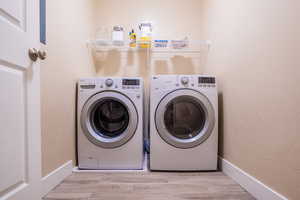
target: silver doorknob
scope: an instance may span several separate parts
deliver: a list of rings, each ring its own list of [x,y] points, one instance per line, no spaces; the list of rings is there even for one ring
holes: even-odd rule
[[[28,54],[30,58],[33,62],[37,61],[37,60],[39,56],[38,50],[34,48],[30,48],[28,51]]]
[[[44,51],[38,50],[35,48],[31,48],[28,50],[28,54],[30,58],[33,62],[36,62],[39,57],[41,60],[45,60],[47,56],[47,53]]]
[[[47,55],[46,51],[43,51],[39,50],[38,52],[38,56],[41,60],[45,60],[47,56]]]

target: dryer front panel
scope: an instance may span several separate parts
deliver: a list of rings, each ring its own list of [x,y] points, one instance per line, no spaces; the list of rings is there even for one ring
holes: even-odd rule
[[[207,139],[210,135],[213,129],[215,122],[215,115],[214,110],[212,105],[209,101],[204,95],[197,91],[190,89],[178,89],[166,95],[160,102],[156,110],[155,117],[155,121],[157,130],[162,139],[169,144],[175,147],[180,148],[192,148],[199,145]]]
[[[104,91],[96,94],[89,99],[85,104],[81,112],[81,125],[84,133],[91,142],[98,146],[105,148],[116,148],[121,146],[128,142],[135,133],[138,123],[138,116],[136,108],[131,100],[126,96],[120,93],[112,91]]]

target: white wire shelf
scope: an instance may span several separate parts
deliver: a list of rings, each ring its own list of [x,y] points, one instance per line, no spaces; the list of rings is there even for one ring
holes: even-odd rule
[[[95,51],[99,51],[103,52],[108,51],[119,51],[123,52],[132,51],[148,51],[152,53],[169,53],[173,54],[188,53],[200,53],[204,51],[209,51],[211,44],[211,42],[207,40],[198,40],[188,41],[187,45],[184,47],[178,48],[174,48],[174,47],[170,41],[168,41],[167,45],[163,47],[155,47],[155,42],[153,42],[153,41],[149,43],[150,48],[143,48],[141,47],[142,43],[147,45],[147,43],[139,41],[136,42],[136,46],[134,47],[130,47],[130,43],[129,41],[125,41],[121,43],[114,43],[113,41],[109,40],[91,40],[93,41],[88,41],[88,45],[94,49]]]

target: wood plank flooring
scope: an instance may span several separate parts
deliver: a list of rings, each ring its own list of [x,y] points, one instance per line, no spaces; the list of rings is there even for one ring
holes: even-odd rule
[[[160,172],[81,172],[77,173],[74,173],[66,179],[43,199],[46,200],[199,200],[253,200],[255,199],[235,182],[221,172],[182,173]]]

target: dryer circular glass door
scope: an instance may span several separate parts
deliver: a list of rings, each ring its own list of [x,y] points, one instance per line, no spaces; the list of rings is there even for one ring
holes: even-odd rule
[[[98,93],[91,97],[85,104],[82,110],[81,115],[81,125],[84,133],[91,142],[98,146],[105,148],[116,148],[121,146],[128,142],[135,133],[137,127],[138,121],[138,116],[136,108],[131,100],[127,96],[120,94],[122,93],[107,91],[109,92],[104,92]]]
[[[210,135],[214,127],[215,121],[215,115],[213,107],[209,100],[201,93],[191,89],[180,89],[172,92],[166,95],[161,101],[158,106],[156,110],[155,117],[155,121],[157,130],[162,139],[169,144],[177,148],[192,148],[199,145],[207,139]]]

